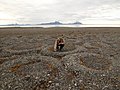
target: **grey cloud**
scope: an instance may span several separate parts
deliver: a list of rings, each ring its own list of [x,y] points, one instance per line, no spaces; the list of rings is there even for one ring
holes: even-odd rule
[[[103,19],[103,18],[107,20],[113,20],[117,18],[117,21],[120,17],[120,16],[115,17],[115,15],[114,14],[108,15],[105,14],[109,13],[107,14],[114,12],[117,8],[118,12],[117,10],[118,14],[120,11],[120,1],[116,0],[54,0],[56,1],[55,3],[45,4],[40,4],[40,1],[39,3],[35,5],[29,2],[23,2],[20,0],[3,0],[5,1],[0,1],[0,5],[2,6],[0,9],[0,10],[4,11],[4,10],[8,12],[12,13],[20,17],[16,20],[21,23],[27,22],[25,23],[35,23],[51,21],[55,20],[59,20],[64,22],[71,21],[81,20],[94,19]],[[32,1],[33,3],[35,2],[33,1]],[[109,11],[112,10],[114,11]],[[106,4],[106,8],[105,6]]]

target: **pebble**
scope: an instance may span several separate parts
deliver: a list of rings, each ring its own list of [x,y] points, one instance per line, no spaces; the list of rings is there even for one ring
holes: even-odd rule
[[[83,80],[79,80],[80,84]]]
[[[50,83],[52,83],[52,81],[47,81]]]
[[[2,73],[2,75],[5,75],[5,73]]]
[[[59,83],[54,84],[57,86],[59,86]]]
[[[104,86],[102,89],[102,90],[108,87],[109,86]]]
[[[74,85],[77,86],[76,82]]]
[[[39,79],[39,77],[35,77],[35,79]]]
[[[103,76],[107,76],[104,74],[100,75]]]
[[[11,88],[10,84],[8,87],[9,88]]]
[[[96,83],[94,83],[92,84],[96,86]]]
[[[71,88],[70,85],[68,90],[71,90],[72,86]]]
[[[50,76],[50,74],[47,74],[47,76]]]

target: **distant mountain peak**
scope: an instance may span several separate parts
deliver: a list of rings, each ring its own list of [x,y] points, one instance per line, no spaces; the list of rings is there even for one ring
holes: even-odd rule
[[[63,24],[61,22],[57,21],[53,22],[50,23],[57,24]]]
[[[61,25],[62,23],[58,21],[53,21],[55,22],[43,23],[41,24],[43,25]]]
[[[81,22],[77,21],[72,24],[83,24]]]

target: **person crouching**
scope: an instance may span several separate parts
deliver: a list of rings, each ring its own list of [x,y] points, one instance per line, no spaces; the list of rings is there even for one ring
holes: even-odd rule
[[[55,42],[54,47],[54,51],[62,51],[63,48],[65,44],[65,40],[62,38],[58,38]]]

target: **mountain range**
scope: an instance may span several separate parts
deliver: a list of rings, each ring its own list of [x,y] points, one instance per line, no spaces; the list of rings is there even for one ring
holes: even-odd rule
[[[54,21],[56,22],[43,23],[39,24],[40,25],[71,25],[78,24],[82,24],[82,23],[77,21],[73,23],[62,23],[58,21]]]
[[[77,21],[73,23],[62,23],[58,21],[53,21],[55,22],[50,22],[37,24],[17,24],[19,23],[12,24],[0,25],[1,26],[23,26],[36,25],[81,25],[82,23],[78,21]]]

